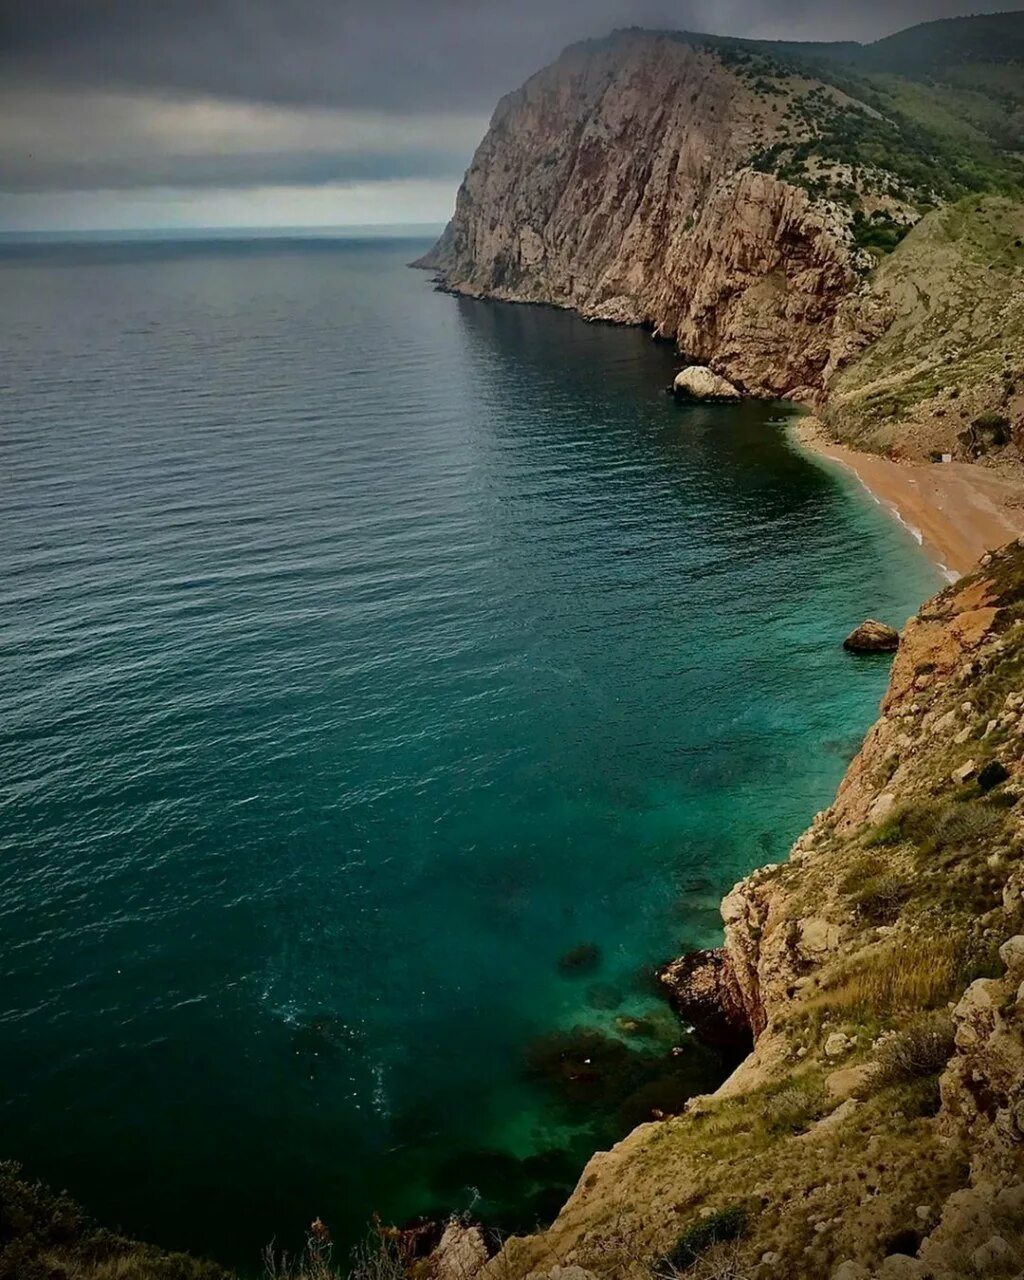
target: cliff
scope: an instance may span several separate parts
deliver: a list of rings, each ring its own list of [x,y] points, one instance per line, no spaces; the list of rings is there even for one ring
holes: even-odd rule
[[[609,1152],[594,1156],[556,1222],[540,1235],[511,1241],[481,1275],[492,1278],[682,1275],[865,1279],[870,1275],[933,1278],[1019,1274],[1024,1258],[1024,697],[1024,549],[1013,543],[975,572],[927,603],[905,629],[881,711],[828,810],[819,814],[783,864],[762,868],[737,885],[722,903],[726,942],[715,963],[731,1019],[740,1004],[757,1041],[749,1057],[714,1096],[690,1100],[681,1116],[641,1126]],[[667,978],[690,981],[694,964]]]
[[[772,102],[713,49],[658,33],[627,32],[573,47],[500,104],[460,189],[454,218],[438,245],[418,264],[436,269],[446,286],[460,293],[521,302],[544,302],[575,309],[588,318],[649,325],[700,362],[708,362],[749,391],[776,393],[816,387],[829,355],[829,327],[838,302],[856,282],[853,241],[839,212],[793,185],[749,167],[753,158],[788,132],[787,109],[812,82],[789,78],[772,88]]]
[[[434,271],[442,287],[467,296],[561,306],[590,319],[643,325],[751,394],[782,396],[836,409],[826,421],[845,440],[920,456],[939,448],[968,458],[1020,443],[1024,406],[1013,401],[1024,373],[1020,344],[1024,162],[1024,15],[1008,14],[924,25],[871,46],[771,44],[673,32],[625,31],[574,46],[500,103],[459,190],[454,216],[436,246],[416,264]]]

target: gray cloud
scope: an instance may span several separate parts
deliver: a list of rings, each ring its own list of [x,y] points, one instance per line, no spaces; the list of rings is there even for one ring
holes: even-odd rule
[[[158,95],[140,90],[72,89],[38,86],[0,90],[1,190],[21,192],[166,186],[208,188],[282,184],[310,186],[414,178],[444,178],[456,182],[485,125],[485,118],[434,113],[404,116],[377,111],[284,105],[213,98]]]
[[[445,179],[455,185],[497,99],[575,40],[632,24],[760,37],[870,39],[919,21],[964,11],[964,0],[868,0],[842,7],[801,0],[0,0],[0,190],[16,193],[99,189],[288,187],[411,179]]]
[[[965,0],[864,0],[843,7],[801,0],[505,0],[3,0],[0,19],[0,75],[27,74],[66,84],[172,90],[273,102],[384,109],[399,112],[433,110],[479,112],[572,41],[628,24],[673,27],[740,35],[816,39],[876,37],[917,21],[965,11]]]

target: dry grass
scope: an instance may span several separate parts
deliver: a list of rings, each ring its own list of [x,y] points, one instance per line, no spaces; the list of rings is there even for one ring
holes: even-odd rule
[[[903,941],[888,941],[858,957],[834,985],[803,1003],[803,1009],[809,1012],[832,1010],[864,1016],[882,1017],[911,1011],[932,1009],[960,994],[973,978],[977,962],[977,951],[966,934],[925,935],[918,933]]]
[[[187,1255],[167,1253],[97,1227],[69,1196],[53,1192],[40,1183],[26,1180],[17,1163],[0,1163],[0,1280],[232,1280],[229,1273],[214,1263],[194,1259]]]

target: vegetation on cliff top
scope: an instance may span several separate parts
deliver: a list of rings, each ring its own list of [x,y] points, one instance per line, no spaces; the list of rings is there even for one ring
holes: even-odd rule
[[[0,1163],[0,1280],[230,1280],[228,1273],[215,1264],[178,1253],[168,1253],[97,1226],[69,1196],[53,1192],[41,1184],[26,1179],[17,1163]]]
[[[755,157],[756,166],[803,185],[813,192],[859,206],[863,193],[893,196],[923,212],[937,204],[976,192],[1020,193],[1024,178],[1024,13],[1007,13],[924,24],[866,47],[854,44],[808,45],[699,37],[761,95],[779,91],[782,84],[805,78],[809,83],[790,100],[783,119],[793,138],[782,137]],[[858,243],[890,248],[897,238],[872,238],[862,233]]]
[[[873,274],[865,293],[852,299],[846,308],[853,327],[881,328],[879,335],[831,381],[824,417],[835,435],[859,447],[922,456],[935,449],[973,457],[1019,453],[1019,424],[1024,414],[1024,202],[998,197],[970,197],[925,217]]]

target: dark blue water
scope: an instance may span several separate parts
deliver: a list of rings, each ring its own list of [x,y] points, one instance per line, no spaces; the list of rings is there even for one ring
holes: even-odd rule
[[[12,249],[0,261],[0,755],[0,1151],[79,1195],[98,1215],[162,1242],[253,1265],[269,1236],[291,1241],[318,1214],[347,1242],[375,1209],[393,1219],[455,1206],[521,1226],[550,1211],[590,1151],[721,1069],[688,1044],[650,993],[650,967],[684,947],[717,939],[719,894],[750,867],[779,856],[831,794],[884,688],[885,664],[850,660],[838,644],[866,613],[900,622],[936,584],[915,545],[854,487],[795,454],[768,406],[678,410],[663,393],[674,358],[639,332],[587,325],[563,313],[452,300],[403,265],[420,247],[401,243],[224,243]],[[583,1043],[595,1074],[564,1070]],[[550,1036],[576,1026],[600,1032],[571,1044]],[[590,944],[577,967],[559,957]]]

